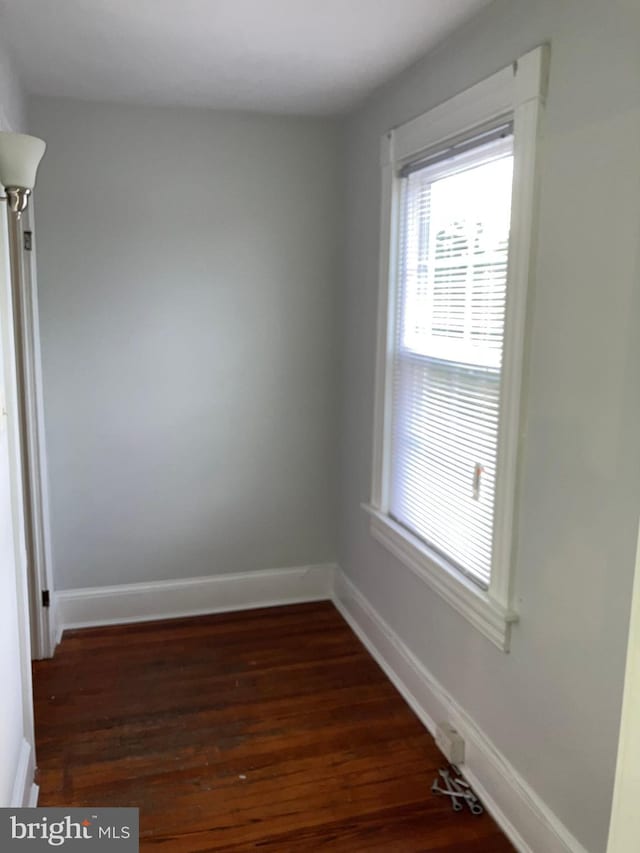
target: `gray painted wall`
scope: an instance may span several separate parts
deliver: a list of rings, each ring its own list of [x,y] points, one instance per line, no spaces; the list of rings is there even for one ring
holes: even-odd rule
[[[335,518],[337,415],[335,318],[340,277],[339,177],[340,135],[335,122],[168,108],[146,108],[43,99],[30,101],[30,131],[47,139],[48,149],[40,171],[36,198],[40,310],[54,559],[58,590],[309,564],[336,559]]]
[[[498,0],[418,65],[380,90],[346,121],[346,172],[332,123],[165,109],[121,107],[36,99],[31,105],[31,129],[49,140],[37,191],[39,284],[55,559],[60,589],[306,563],[334,558],[334,495],[340,494],[339,561],[360,590],[591,853],[605,849],[618,730],[640,485],[637,427],[640,417],[640,338],[633,332],[640,312],[640,170],[640,56],[637,50],[640,10],[635,0]],[[372,539],[359,503],[369,498],[377,286],[380,134],[471,85],[546,39],[552,43],[552,70],[541,167],[540,227],[532,308],[515,588],[522,622],[514,630],[511,655],[503,655]],[[339,293],[341,202],[348,208],[345,294]],[[340,480],[336,482],[336,388],[341,387],[343,409]],[[337,325],[343,332],[342,370],[336,376]],[[346,174],[346,194],[339,195],[339,175]]]
[[[640,269],[640,5],[630,0],[498,0],[434,52],[372,96],[348,121],[347,276],[344,311],[345,369],[339,560],[353,582],[591,853],[605,850],[615,761],[640,492],[640,467],[637,426],[640,421],[639,273]],[[380,188],[379,137],[386,130],[421,113],[504,66],[547,39],[552,45],[552,67],[541,168],[540,223],[529,357],[527,410],[515,576],[521,623],[514,630],[511,655],[501,653],[368,534],[368,520],[359,505],[369,497],[376,328]]]
[[[21,132],[26,132],[26,100],[13,62],[0,37],[0,129]]]

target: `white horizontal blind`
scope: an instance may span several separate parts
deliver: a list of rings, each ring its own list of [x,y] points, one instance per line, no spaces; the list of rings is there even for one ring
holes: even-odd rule
[[[491,573],[496,465],[498,449],[499,413],[513,161],[513,139],[511,135],[408,173],[402,178],[398,283],[396,303],[389,508],[390,515],[454,564],[482,587],[488,587]]]

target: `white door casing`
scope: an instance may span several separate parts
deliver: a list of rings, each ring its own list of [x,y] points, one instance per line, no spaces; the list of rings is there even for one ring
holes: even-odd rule
[[[639,534],[629,635],[624,694],[611,822],[607,853],[625,853],[640,849],[640,810],[638,806],[640,799],[640,532]]]
[[[0,384],[2,403],[0,418],[0,557],[0,602],[3,609],[3,632],[0,650],[0,674],[6,697],[0,711],[0,735],[2,739],[3,769],[9,776],[19,774],[11,781],[12,793],[0,791],[0,796],[7,800],[1,805],[23,805],[20,777],[24,771],[24,781],[30,785],[35,771],[35,751],[29,618],[29,595],[24,527],[21,460],[12,320],[12,310],[7,231],[6,204],[0,204]],[[26,767],[20,770],[23,755],[27,756]]]
[[[43,411],[43,401],[35,255],[33,199],[23,217],[20,230],[19,263],[20,269],[19,286],[14,291],[14,314],[17,327],[16,344],[19,349],[19,372],[21,416],[21,437],[23,453],[23,476],[25,508],[25,528],[30,596],[30,619],[33,658],[38,659],[52,657],[56,643],[56,627],[53,609],[53,586],[46,450]],[[31,233],[31,251],[24,251],[23,234],[25,230]],[[43,607],[42,592],[49,590],[50,607]]]

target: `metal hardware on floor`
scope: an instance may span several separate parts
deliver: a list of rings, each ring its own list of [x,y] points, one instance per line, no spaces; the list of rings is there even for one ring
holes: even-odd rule
[[[465,803],[473,815],[480,815],[484,813],[484,808],[475,793],[458,768],[452,765],[446,769],[438,769],[438,775],[432,785],[431,789],[434,794],[447,796],[451,798],[452,811],[458,812],[462,811]],[[445,788],[441,787],[441,782],[445,784]]]

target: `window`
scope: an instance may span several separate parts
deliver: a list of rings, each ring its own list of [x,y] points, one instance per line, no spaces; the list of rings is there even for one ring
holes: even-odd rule
[[[508,649],[511,625],[517,618],[511,603],[512,554],[526,297],[532,236],[536,140],[548,52],[540,47],[513,66],[384,137],[381,295],[372,499],[371,533],[501,648]]]
[[[392,385],[390,515],[484,588],[488,588],[491,572],[494,505],[513,166],[513,142],[510,128],[503,128],[495,142],[480,144],[461,156],[444,154],[434,165],[412,166],[402,177],[400,192],[400,229]]]

